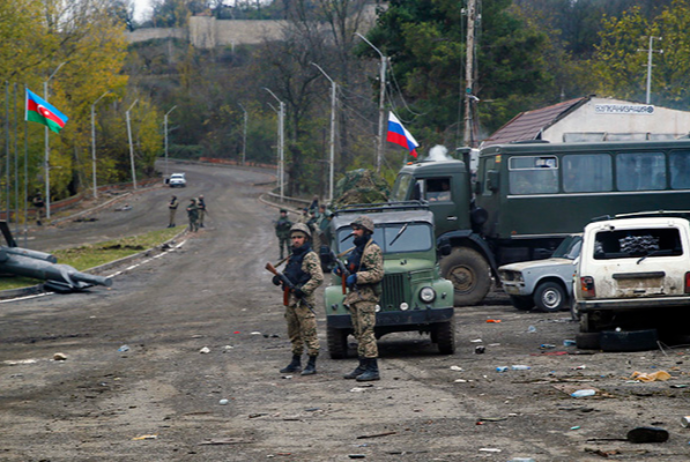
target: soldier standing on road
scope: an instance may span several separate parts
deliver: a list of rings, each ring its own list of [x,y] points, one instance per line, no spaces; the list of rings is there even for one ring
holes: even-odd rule
[[[204,228],[204,218],[206,214],[206,206],[205,202],[204,197],[203,195],[199,195],[197,203],[197,205],[199,216],[198,218],[199,228]]]
[[[374,229],[373,221],[368,216],[359,216],[351,224],[353,231],[355,248],[348,258],[347,267],[351,274],[347,278],[346,283],[350,289],[343,303],[349,307],[354,332],[358,345],[358,352],[359,364],[354,371],[344,376],[345,379],[355,379],[359,381],[371,381],[380,379],[377,361],[378,353],[374,330],[376,319],[376,309],[381,293],[380,284],[384,276],[383,255],[380,247],[373,241],[372,236]]]
[[[302,214],[299,218],[297,222],[306,224],[311,218],[310,214],[309,213],[309,209],[307,208],[303,208],[302,210]]]
[[[168,206],[169,210],[169,223],[168,228],[171,228],[176,226],[175,222],[175,218],[179,203],[176,196],[174,194]]]
[[[288,213],[286,209],[280,209],[280,218],[276,221],[275,226],[275,232],[277,237],[279,241],[280,255],[281,261],[284,257],[284,247],[289,256],[291,248],[289,243],[290,237],[290,230],[293,224],[288,217]]]
[[[36,222],[38,226],[42,225],[43,210],[45,206],[45,202],[42,195],[40,191],[37,191],[35,195],[32,200],[33,205],[36,210]]]
[[[281,374],[298,372],[301,368],[301,358],[305,345],[309,357],[308,364],[300,375],[310,375],[316,373],[315,363],[320,347],[317,335],[317,328],[316,317],[313,310],[315,303],[315,289],[321,285],[324,279],[318,256],[311,248],[311,234],[309,229],[305,224],[299,223],[293,225],[290,231],[290,236],[292,243],[292,253],[289,258],[284,274],[294,285],[296,289],[290,292],[285,314],[288,333],[292,346],[292,360],[286,367],[280,370]],[[281,285],[280,276],[275,276],[272,281],[276,285]]]
[[[197,202],[195,198],[191,198],[190,203],[186,209],[189,221],[189,229],[191,232],[195,232],[199,230],[198,223],[198,211]]]
[[[318,224],[320,220],[320,216],[317,209],[311,209],[309,213],[311,218],[307,222],[308,227],[309,227],[312,234],[312,246],[315,252],[319,253],[321,242],[320,234],[320,230]]]

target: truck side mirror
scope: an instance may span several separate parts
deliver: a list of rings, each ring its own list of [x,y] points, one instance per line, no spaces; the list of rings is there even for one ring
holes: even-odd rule
[[[499,183],[500,177],[499,171],[493,170],[489,170],[487,173],[487,187],[490,191],[494,192],[498,191],[499,187]]]

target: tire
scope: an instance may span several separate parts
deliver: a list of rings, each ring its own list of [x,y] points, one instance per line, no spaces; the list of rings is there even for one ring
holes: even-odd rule
[[[347,338],[348,334],[347,330],[334,328],[335,327],[327,327],[327,343],[329,352],[331,359],[343,359],[347,358],[348,350]]]
[[[440,323],[435,326],[435,338],[440,354],[449,355],[455,353],[455,326],[454,319]]]
[[[629,352],[655,350],[659,348],[658,343],[658,336],[657,329],[643,329],[645,330],[621,331],[601,331],[600,349],[603,351],[614,352]]]
[[[586,333],[581,333],[576,335],[576,345],[578,349],[587,350],[599,350],[601,345],[601,336],[599,332],[590,332]]]
[[[451,281],[454,287],[454,305],[459,306],[476,305],[484,299],[491,287],[490,267],[484,257],[476,251],[472,249],[463,247],[453,249],[450,255],[444,258],[440,262],[440,268],[442,276]]]
[[[521,311],[527,311],[531,309],[535,306],[533,298],[528,296],[512,296],[511,294],[510,298],[511,304],[517,309]]]
[[[579,329],[581,333],[586,333],[593,332],[595,329],[594,323],[590,319],[590,313],[579,313]]]
[[[561,311],[566,305],[567,307],[568,297],[564,288],[559,284],[555,282],[546,282],[538,284],[533,296],[535,305],[540,311],[548,313],[553,313]]]

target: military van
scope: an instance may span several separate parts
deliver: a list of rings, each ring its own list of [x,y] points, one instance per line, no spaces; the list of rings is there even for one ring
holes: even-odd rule
[[[434,217],[428,206],[419,201],[349,206],[335,211],[327,235],[331,257],[325,259],[323,248],[321,255],[326,267],[333,268],[338,254],[344,264],[348,251],[354,248],[351,224],[358,215],[367,215],[375,224],[374,240],[383,250],[385,274],[382,284],[380,302],[376,309],[376,321],[375,334],[377,338],[393,332],[417,331],[421,334],[429,334],[433,343],[437,344],[440,354],[452,354],[455,350],[455,332],[452,284],[439,275],[437,248],[434,230]],[[343,303],[346,289],[340,276],[331,274],[331,284],[326,288],[324,297],[327,328],[327,340],[330,357],[336,359],[346,358],[348,354],[347,336],[354,333],[348,309]]]
[[[412,200],[426,200],[434,216],[437,241],[451,245],[452,252],[440,260],[441,274],[453,282],[455,290],[454,302],[456,306],[478,304],[486,295],[499,266],[509,263],[547,258],[567,235],[580,232],[595,217],[662,208],[669,210],[685,209],[690,201],[690,140],[678,141],[601,142],[595,143],[548,143],[544,142],[516,143],[491,146],[481,150],[475,182],[466,166],[470,163],[470,150],[464,149],[464,160],[422,161],[406,165],[399,173],[391,194],[391,201]]]

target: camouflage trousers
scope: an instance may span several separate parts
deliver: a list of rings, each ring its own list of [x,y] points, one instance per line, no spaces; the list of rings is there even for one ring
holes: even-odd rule
[[[377,344],[374,332],[376,320],[376,303],[362,301],[349,305],[351,319],[354,330],[354,335],[358,343],[357,352],[359,357],[368,358],[378,358],[378,353]]]
[[[199,213],[198,222],[200,227],[204,227],[204,224],[205,210],[201,209],[200,208]]]
[[[189,231],[194,232],[195,232],[199,230],[199,226],[197,217],[189,217]]]
[[[178,209],[170,208],[169,211],[169,226],[171,227],[175,226],[175,218],[177,210]]]
[[[280,258],[281,259],[285,258],[284,257],[284,249],[286,249],[287,255],[290,255],[291,251],[290,241],[289,238],[279,238]]]
[[[317,326],[315,314],[309,308],[299,303],[295,305],[286,306],[285,318],[287,322],[287,332],[292,345],[292,354],[301,356],[304,351],[305,343],[307,348],[307,354],[310,356],[318,356],[320,346],[317,334]]]

